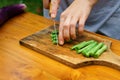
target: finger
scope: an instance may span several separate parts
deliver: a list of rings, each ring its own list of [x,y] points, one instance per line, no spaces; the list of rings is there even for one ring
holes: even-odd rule
[[[79,22],[78,30],[79,34],[83,34],[82,33],[84,30],[85,23],[87,18],[84,14],[83,16],[80,17]]]
[[[55,18],[57,14],[58,6],[59,8],[59,1],[61,0],[51,0],[50,9],[50,14],[51,18]]]
[[[62,45],[64,44],[64,40],[63,33],[63,25],[65,17],[63,14],[61,14],[60,19],[59,32],[59,37],[58,35],[59,39],[58,37],[59,41],[59,44]]]
[[[77,17],[74,16],[71,20],[70,23],[70,35],[73,40],[76,39],[76,25],[78,20]]]
[[[68,41],[70,40],[70,26],[71,16],[68,16],[65,20],[64,24],[63,25],[63,34],[65,35],[63,35],[65,40]]]

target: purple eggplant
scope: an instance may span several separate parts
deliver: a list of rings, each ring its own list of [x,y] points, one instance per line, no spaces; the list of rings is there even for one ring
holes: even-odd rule
[[[11,18],[24,12],[26,8],[26,5],[24,4],[13,4],[15,5],[11,5],[4,7],[0,8],[0,25],[4,23],[6,21]]]

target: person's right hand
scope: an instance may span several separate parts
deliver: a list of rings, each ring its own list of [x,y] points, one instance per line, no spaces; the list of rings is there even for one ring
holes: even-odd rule
[[[76,25],[78,22],[78,32],[81,36],[84,30],[85,23],[94,5],[95,4],[96,4],[98,0],[74,0],[70,6],[63,12],[62,13],[60,17],[59,33],[59,39],[58,37],[59,41],[59,44],[62,45],[63,45],[65,41],[69,41],[70,39],[74,39],[72,40],[76,39]]]
[[[57,14],[58,8],[59,8],[60,0],[50,0],[52,1],[48,0],[43,0],[43,4],[44,8],[51,10],[49,12],[51,18],[55,18]]]

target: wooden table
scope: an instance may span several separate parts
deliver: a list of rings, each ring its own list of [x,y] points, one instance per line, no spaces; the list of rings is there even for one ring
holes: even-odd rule
[[[113,69],[109,67],[96,65],[87,66],[76,69],[74,69],[58,62],[41,54],[29,49],[25,47],[20,45],[19,42],[20,39],[45,28],[53,24],[52,21],[40,16],[30,13],[24,13],[20,15],[13,18],[8,21],[3,25],[0,28],[0,80],[120,80],[120,71]],[[111,47],[112,51],[116,53],[118,55],[120,55],[120,41],[116,40],[106,37],[99,35],[104,38],[109,39],[112,41],[112,45]]]

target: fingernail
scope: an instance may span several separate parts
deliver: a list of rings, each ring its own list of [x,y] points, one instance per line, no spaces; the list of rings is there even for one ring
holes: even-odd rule
[[[60,41],[60,45],[63,45],[65,43],[62,41]]]
[[[55,18],[55,14],[51,14],[51,17],[54,18]]]

